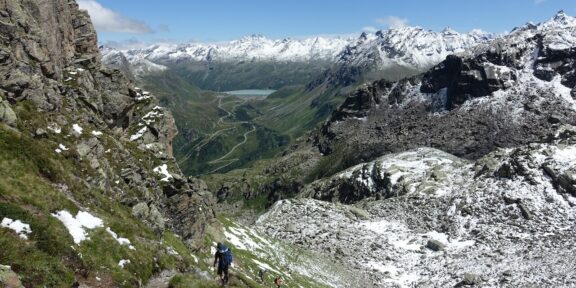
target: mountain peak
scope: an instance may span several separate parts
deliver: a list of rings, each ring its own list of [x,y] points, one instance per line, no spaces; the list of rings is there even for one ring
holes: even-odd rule
[[[576,18],[573,17],[568,15],[562,10],[560,10],[550,19],[538,25],[540,28],[545,29],[549,29],[554,28],[559,29],[571,27],[576,27]]]
[[[451,28],[451,27],[448,26],[444,28],[441,32],[442,33],[445,35],[458,35],[459,33]]]
[[[559,10],[554,17],[554,19],[563,19],[567,17],[570,17],[563,11],[565,10]]]

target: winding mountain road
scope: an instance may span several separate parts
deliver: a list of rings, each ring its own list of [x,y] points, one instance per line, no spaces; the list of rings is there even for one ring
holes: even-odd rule
[[[233,147],[224,155],[215,160],[208,162],[208,164],[216,164],[224,162],[228,162],[228,163],[209,172],[210,173],[216,172],[226,167],[239,160],[238,158],[230,159],[226,159],[236,151],[240,147],[246,144],[248,140],[248,136],[256,131],[256,127],[251,121],[244,121],[226,122],[225,119],[232,116],[237,107],[247,102],[247,100],[232,101],[224,103],[221,100],[227,96],[218,96],[218,108],[227,114],[222,116],[218,119],[216,125],[231,125],[232,127],[223,128],[214,132],[205,139],[201,141],[191,148],[189,153],[179,161],[180,164],[188,160],[194,153],[198,156],[203,147],[207,145],[218,136],[227,131],[236,129],[243,124],[249,124],[252,126],[251,130],[244,133],[243,136],[244,139]],[[236,103],[231,107],[230,111],[224,108],[222,105]]]

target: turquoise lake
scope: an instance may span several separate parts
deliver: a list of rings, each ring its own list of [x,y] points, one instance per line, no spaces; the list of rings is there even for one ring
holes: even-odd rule
[[[223,93],[236,96],[259,96],[264,97],[269,95],[275,92],[276,90],[253,89],[252,89],[249,89],[245,90],[241,90],[229,91],[223,92]]]

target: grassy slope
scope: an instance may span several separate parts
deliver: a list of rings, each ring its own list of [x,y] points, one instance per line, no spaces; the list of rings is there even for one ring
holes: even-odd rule
[[[87,188],[80,180],[95,174],[85,162],[77,157],[65,130],[61,135],[51,136],[47,139],[34,139],[23,133],[13,131],[0,125],[0,176],[0,219],[6,217],[23,221],[31,225],[32,233],[27,240],[23,240],[8,229],[0,229],[0,263],[11,266],[14,271],[20,275],[26,287],[70,287],[74,281],[75,274],[79,274],[84,281],[94,281],[96,276],[106,283],[121,283],[121,286],[134,287],[150,278],[153,274],[166,269],[187,268],[192,263],[191,259],[176,257],[165,252],[167,247],[161,242],[172,234],[157,235],[132,216],[130,207],[120,204],[119,199],[103,190]],[[131,250],[126,246],[120,245],[102,228],[93,229],[89,234],[90,238],[76,246],[64,225],[50,214],[56,211],[66,210],[73,214],[80,210],[88,210],[92,214],[104,220],[105,227],[109,227],[122,237],[130,239],[136,250]],[[21,121],[20,125],[21,131],[27,131],[26,126],[31,123],[40,128],[49,116],[36,113],[25,103],[17,108]],[[71,149],[60,154],[53,152],[60,142]],[[123,269],[117,265],[120,259],[128,259],[132,262]],[[125,189],[126,194],[138,193]],[[107,149],[114,149],[110,141]],[[69,189],[58,189],[65,186]]]
[[[140,282],[144,283],[155,274],[165,270],[198,271],[211,275],[212,251],[190,251],[179,237],[171,233],[156,234],[131,216],[129,208],[120,204],[114,199],[97,190],[89,190],[73,184],[66,174],[71,169],[78,169],[78,163],[73,162],[71,155],[56,155],[51,144],[38,145],[38,141],[4,128],[0,127],[0,172],[4,177],[0,177],[0,219],[7,217],[20,220],[31,225],[32,232],[28,240],[20,239],[12,230],[0,228],[0,263],[11,267],[21,277],[25,287],[70,287],[75,280],[75,276],[88,276],[84,282],[109,287],[137,287]],[[106,227],[110,227],[122,237],[130,239],[136,250],[120,245],[101,227],[88,232],[90,239],[76,245],[63,224],[49,214],[64,209],[74,214],[80,209],[89,209],[91,213],[103,219]],[[258,270],[252,259],[262,259],[248,251],[243,251],[234,248],[237,267],[232,270],[231,287],[265,287],[253,280]],[[218,287],[216,280],[201,277],[196,273],[182,273],[171,280],[173,287]],[[320,287],[313,281],[302,276],[292,276],[303,287]],[[53,183],[65,183],[70,185],[70,196],[54,188]],[[128,259],[132,262],[123,269],[116,264],[122,259]],[[222,218],[225,227],[238,227],[234,223]],[[207,235],[206,242],[212,247],[215,238]],[[278,269],[287,272],[287,267],[271,264]],[[79,202],[91,204],[87,206],[79,206]],[[177,253],[168,253],[171,249]],[[272,281],[268,275],[267,281]]]
[[[216,63],[194,62],[172,65],[168,65],[187,82],[199,87],[204,90],[219,91],[228,91],[246,89],[278,89],[282,87],[309,82],[323,72],[329,67],[330,63],[321,61],[306,63],[284,62],[285,63],[271,62],[263,62],[241,61],[242,62],[224,63]]]

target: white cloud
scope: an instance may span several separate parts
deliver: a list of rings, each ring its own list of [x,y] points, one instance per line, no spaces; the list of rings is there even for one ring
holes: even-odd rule
[[[367,27],[363,27],[362,30],[364,32],[370,33],[374,33],[378,31],[378,29],[376,27],[372,26],[365,26]]]
[[[380,24],[388,26],[390,28],[400,28],[408,25],[408,19],[395,16],[387,16],[387,17],[376,19],[376,22]]]
[[[115,32],[141,34],[153,33],[153,30],[146,24],[144,22],[128,18],[110,9],[103,6],[95,0],[78,0],[78,3],[81,9],[87,10],[91,17],[93,23],[96,29],[101,32]]]

